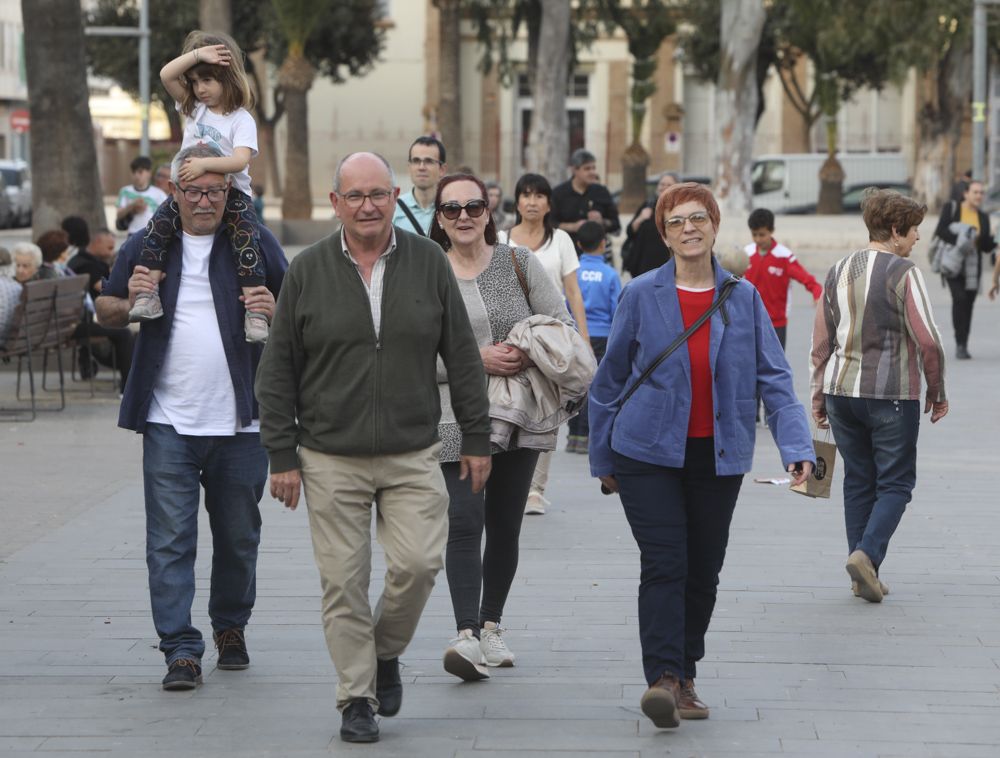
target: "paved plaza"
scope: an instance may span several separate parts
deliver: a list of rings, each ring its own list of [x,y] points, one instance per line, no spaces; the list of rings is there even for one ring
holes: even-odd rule
[[[399,716],[381,720],[381,742],[370,746],[342,744],[337,735],[341,719],[334,709],[335,672],[327,654],[320,623],[318,583],[304,507],[291,514],[265,495],[257,604],[247,635],[253,665],[245,672],[218,671],[213,650],[204,660],[205,684],[191,693],[162,692],[159,685],[165,670],[152,626],[146,583],[140,437],[116,428],[117,398],[73,393],[66,412],[44,414],[33,424],[0,424],[0,756],[309,757],[350,755],[450,758],[773,756],[996,758],[1000,753],[1000,504],[996,450],[1000,441],[1000,303],[978,300],[970,348],[975,360],[947,365],[951,412],[939,425],[922,424],[916,492],[881,571],[892,592],[881,605],[869,605],[850,594],[838,472],[832,500],[812,500],[751,479],[782,474],[771,438],[759,428],[756,462],[740,497],[697,691],[713,710],[708,721],[683,723],[678,730],[657,731],[638,709],[643,683],[636,617],[638,554],[616,497],[602,497],[583,456],[558,453],[553,461],[549,513],[524,521],[520,566],[503,622],[518,666],[494,671],[491,680],[467,685],[443,673],[440,655],[455,629],[443,571],[403,664],[404,700]],[[796,284],[788,346],[801,399],[807,399],[807,350],[812,308]],[[207,631],[206,594],[211,544],[202,518],[195,623]],[[933,280],[928,281],[950,358],[954,350],[946,292]],[[13,374],[2,372],[0,386],[4,404],[13,396]],[[819,276],[827,264],[803,260]]]

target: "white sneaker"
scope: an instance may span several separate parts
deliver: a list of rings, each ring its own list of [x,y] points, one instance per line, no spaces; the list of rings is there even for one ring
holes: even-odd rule
[[[543,515],[549,502],[544,496],[535,492],[531,492],[527,499],[524,513],[527,515]]]
[[[470,629],[462,629],[456,638],[451,641],[444,654],[443,661],[444,669],[449,673],[465,681],[477,681],[489,678],[489,673],[484,664],[484,660],[479,641],[475,637]]]
[[[481,631],[479,646],[487,666],[496,667],[514,667],[515,655],[508,649],[501,635],[504,630],[500,628],[493,622],[486,622],[486,626]]]

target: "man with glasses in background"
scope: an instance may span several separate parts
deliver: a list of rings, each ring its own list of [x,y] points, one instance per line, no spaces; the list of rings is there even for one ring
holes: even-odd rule
[[[208,607],[220,669],[246,669],[250,663],[244,633],[255,602],[256,568],[261,526],[259,506],[267,477],[267,456],[261,445],[253,382],[263,346],[244,341],[244,308],[271,317],[287,264],[283,251],[268,230],[260,228],[261,252],[266,264],[266,282],[243,297],[234,285],[237,278],[231,240],[223,221],[230,176],[210,171],[183,185],[177,176],[186,159],[224,157],[218,148],[198,143],[180,151],[172,161],[171,193],[179,209],[179,227],[171,237],[163,280],[158,284],[165,317],[142,323],[121,406],[118,426],[143,434],[143,470],[146,517],[146,553],[153,620],[169,670],[161,683],[165,690],[191,690],[202,682],[202,658],[205,648],[201,632],[192,625],[191,609],[195,591],[195,565],[200,492],[202,488],[213,539],[212,569]],[[135,234],[124,244],[95,304],[99,322],[106,327],[125,327],[137,294],[157,290],[148,268],[138,264],[143,235]]]
[[[261,436],[270,459],[272,496],[295,510],[303,486],[322,593],[322,618],[329,652],[338,673],[337,706],[342,713],[341,738],[348,742],[375,742],[380,734],[374,715],[393,716],[399,711],[402,693],[398,659],[410,642],[439,570],[448,532],[448,494],[439,463],[438,424],[441,414],[437,369],[439,355],[451,386],[451,405],[462,432],[461,471],[476,492],[482,490],[490,469],[490,420],[485,375],[479,350],[452,267],[436,243],[391,225],[399,191],[387,160],[374,152],[349,154],[338,165],[330,198],[342,228],[296,256],[285,279],[255,388],[261,411]],[[387,565],[384,587],[374,611],[369,603],[372,506]]]
[[[392,219],[392,224],[407,231],[411,231],[424,236],[428,235],[435,211],[434,204],[438,183],[446,170],[446,158],[445,147],[438,139],[428,136],[422,136],[417,138],[409,148],[408,158],[409,172],[413,187],[411,191],[399,196]]]

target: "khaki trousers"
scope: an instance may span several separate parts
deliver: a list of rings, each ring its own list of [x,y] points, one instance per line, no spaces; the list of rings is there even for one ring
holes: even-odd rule
[[[428,448],[410,453],[379,456],[338,456],[303,448],[299,452],[315,559],[321,580],[323,625],[329,652],[338,674],[337,707],[342,709],[350,700],[366,697],[375,709],[376,658],[389,659],[401,655],[409,644],[443,561],[442,554],[447,540],[449,499],[439,462],[440,442]],[[371,522],[373,501],[376,507],[376,536],[384,550],[387,564],[384,589],[373,614],[369,600],[371,564]]]

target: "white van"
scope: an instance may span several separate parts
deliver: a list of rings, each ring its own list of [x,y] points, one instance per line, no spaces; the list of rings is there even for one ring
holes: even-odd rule
[[[820,184],[819,172],[827,157],[826,153],[764,155],[754,160],[751,173],[753,197],[753,206],[767,208],[774,212],[803,211],[815,207],[818,202]],[[844,187],[865,183],[903,183],[907,178],[906,162],[902,153],[840,153],[837,157],[845,173]]]

